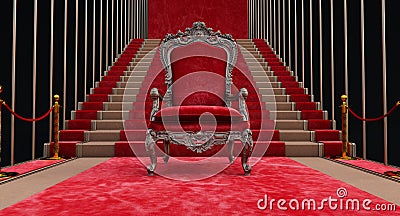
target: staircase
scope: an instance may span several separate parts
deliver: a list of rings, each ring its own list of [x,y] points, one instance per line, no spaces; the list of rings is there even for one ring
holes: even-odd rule
[[[264,98],[270,96],[272,91],[275,96],[276,109],[271,112],[271,119],[275,119],[275,129],[279,131],[279,140],[285,142],[285,156],[310,156],[341,155],[341,131],[337,130],[335,121],[328,120],[328,115],[327,111],[323,111],[319,102],[314,102],[313,95],[308,95],[308,89],[303,87],[303,83],[297,81],[297,77],[285,66],[281,59],[263,39],[241,39],[237,40],[244,57],[258,88],[260,93]],[[271,107],[268,103],[266,100],[266,106]]]
[[[72,111],[71,120],[65,121],[64,130],[60,131],[60,155],[66,157],[94,157],[135,156],[129,145],[138,145],[144,147],[146,124],[152,105],[147,91],[152,87],[156,87],[165,93],[164,75],[158,53],[156,49],[161,40],[153,39],[133,39],[105,74],[88,95],[85,102],[80,102],[76,111]],[[237,39],[237,43],[240,47],[240,51],[247,66],[251,84],[257,88],[254,94],[261,98],[261,112],[263,117],[272,120],[276,127],[271,129],[272,139],[267,141],[262,138],[258,139],[258,134],[256,126],[260,120],[260,108],[254,105],[253,101],[247,101],[249,110],[253,133],[257,145],[265,144],[270,146],[264,156],[310,156],[341,155],[340,131],[335,130],[335,123],[327,119],[327,112],[322,110],[318,102],[314,102],[313,98],[286,66],[264,40]],[[193,156],[190,151],[180,146],[171,145],[171,156]],[[45,156],[51,155],[51,144],[45,144]],[[235,78],[234,72],[234,82],[240,87],[245,77]],[[200,156],[206,156],[214,154],[217,149]]]

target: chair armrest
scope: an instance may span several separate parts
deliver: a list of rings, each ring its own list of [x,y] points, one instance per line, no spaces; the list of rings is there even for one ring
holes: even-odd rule
[[[248,121],[249,119],[248,115],[247,106],[245,100],[246,100],[248,96],[248,92],[246,88],[241,88],[237,95],[233,96],[227,99],[230,101],[238,100],[239,104],[239,111],[242,116],[244,121]]]
[[[152,88],[150,92],[150,96],[153,102],[152,110],[150,116],[150,121],[154,121],[155,119],[154,115],[159,111],[160,102],[161,96],[159,93],[157,88]]]
[[[248,121],[249,119],[248,115],[247,106],[245,100],[246,100],[248,96],[248,92],[246,88],[241,88],[239,92],[238,91],[239,107],[239,112],[243,115],[243,119],[244,121]]]

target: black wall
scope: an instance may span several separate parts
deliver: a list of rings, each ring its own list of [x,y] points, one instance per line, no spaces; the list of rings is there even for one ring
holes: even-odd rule
[[[50,77],[50,25],[51,1],[42,1],[38,0],[37,65],[37,84],[36,117],[41,116],[50,108],[50,99],[53,103],[53,95],[57,93],[61,96],[60,100],[62,108],[66,110],[66,119],[70,119],[71,110],[74,110],[75,74],[75,0],[68,0],[67,61],[67,91],[66,104],[63,104],[64,62],[64,16],[65,2],[54,0],[54,62],[53,66],[54,74],[51,82]],[[0,96],[11,106],[12,102],[11,97],[12,89],[15,89],[16,99],[15,111],[22,116],[32,118],[33,91],[32,76],[33,66],[34,0],[18,0],[17,8],[17,33],[16,66],[16,86],[12,87],[12,68],[13,12],[13,0],[3,1],[0,9],[1,31],[0,49],[2,70],[0,72],[0,84],[5,89]],[[79,0],[78,25],[78,101],[84,101],[83,86],[87,86],[87,94],[92,86],[93,77],[92,73],[93,69],[93,0],[88,0],[88,24],[87,83],[84,83],[84,74],[85,36],[84,32],[85,18],[85,1]],[[96,2],[96,38],[95,81],[99,80],[100,72],[105,70],[106,19],[106,0]],[[31,160],[32,150],[32,123],[28,123],[15,118],[15,163]],[[11,157],[11,114],[3,107],[2,114],[1,166],[10,165]],[[49,132],[51,120],[47,118],[44,120],[36,123],[36,145],[35,158],[43,156],[43,144],[50,141]],[[102,29],[103,33],[103,50],[102,65],[100,70],[100,57],[99,53],[100,43],[100,16],[103,17]],[[109,44],[111,44],[111,11],[109,17]],[[51,96],[49,82],[53,83],[53,94]],[[103,14],[100,15],[100,2],[103,4]],[[111,62],[111,50],[109,49],[108,62]],[[112,1],[108,1],[110,10]],[[113,20],[116,24],[116,12]],[[62,109],[59,118],[62,119]],[[121,47],[121,40],[117,46]]]
[[[366,73],[366,118],[376,117],[383,114],[383,98],[382,94],[383,88],[382,68],[383,64],[382,55],[382,37],[381,0],[365,0],[365,51]],[[314,59],[313,66],[314,94],[316,101],[320,101],[319,74],[320,53],[319,46],[319,0],[310,0],[304,0],[305,26],[305,76],[302,78],[302,60],[301,45],[302,39],[301,24],[301,0],[297,0],[298,44],[298,65],[295,69],[294,54],[294,10],[291,11],[291,16],[292,27],[290,32],[292,40],[292,70],[296,70],[300,80],[304,80],[305,86],[310,88],[310,58]],[[349,106],[361,116],[362,108],[361,55],[361,1],[347,1],[348,21],[348,60]],[[396,22],[400,17],[398,10],[400,6],[400,1],[392,0],[386,0],[386,34],[387,56],[387,103],[388,111],[400,98],[400,91],[397,64],[399,57],[398,51],[400,47],[398,26]],[[335,88],[334,93],[335,107],[334,111],[338,129],[341,129],[341,116],[339,107],[341,103],[340,96],[345,93],[345,60],[344,1],[334,0],[334,58]],[[322,1],[323,59],[323,94],[324,110],[328,110],[331,118],[332,114],[331,105],[331,67],[330,36],[331,32],[330,1]],[[383,121],[367,122],[367,159],[383,162]],[[400,115],[400,109],[388,117],[388,163],[394,165],[400,166],[400,158],[398,154],[400,150],[400,145],[398,145],[396,133],[400,131],[399,119]],[[349,114],[349,141],[357,143],[357,155],[362,157],[362,122]],[[313,55],[310,57],[310,2],[313,4]],[[290,1],[293,7],[294,1]],[[287,53],[286,62],[289,57]],[[289,39],[287,37],[286,45]]]

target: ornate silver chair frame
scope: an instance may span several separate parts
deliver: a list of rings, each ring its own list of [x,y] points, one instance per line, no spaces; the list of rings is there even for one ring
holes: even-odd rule
[[[178,31],[176,35],[167,34],[160,45],[160,57],[166,71],[165,82],[167,86],[167,90],[164,98],[160,95],[157,88],[151,89],[150,96],[153,102],[153,105],[150,117],[150,121],[155,121],[155,115],[160,109],[160,100],[164,101],[166,107],[171,107],[173,95],[172,88],[172,78],[173,74],[170,59],[172,50],[178,47],[184,46],[196,42],[201,42],[224,49],[227,55],[225,86],[225,102],[227,107],[231,107],[232,101],[239,101],[239,111],[244,121],[249,121],[247,109],[245,101],[248,95],[247,89],[243,88],[235,95],[231,95],[232,77],[232,71],[236,62],[238,51],[237,45],[230,34],[222,34],[218,31],[214,33],[211,28],[207,28],[203,22],[195,22],[191,28],[187,28],[184,32]],[[163,140],[165,153],[164,160],[166,164],[169,158],[169,144],[171,143],[185,146],[189,149],[195,152],[200,153],[209,149],[214,145],[219,145],[228,144],[228,154],[229,162],[232,163],[234,159],[233,152],[234,140],[240,140],[243,145],[241,161],[245,176],[251,173],[251,167],[248,160],[252,152],[253,146],[252,133],[249,127],[242,131],[210,132],[192,132],[156,131],[149,127],[146,134],[145,146],[150,158],[150,164],[147,169],[149,175],[154,175],[154,171],[157,163],[157,157],[155,149],[157,140]]]

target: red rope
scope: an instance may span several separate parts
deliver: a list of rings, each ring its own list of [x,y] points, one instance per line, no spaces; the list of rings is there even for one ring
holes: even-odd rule
[[[394,106],[385,114],[381,116],[374,118],[363,118],[355,113],[349,106],[348,108],[349,112],[355,117],[360,120],[363,121],[369,122],[376,121],[380,120],[386,117],[392,113],[400,104],[400,102],[397,102],[395,106]]]
[[[24,121],[30,122],[34,122],[43,120],[45,118],[53,111],[54,107],[51,107],[50,110],[49,110],[42,116],[38,118],[25,118],[21,116],[16,113],[5,103],[3,103],[4,107],[12,114],[16,117]]]

